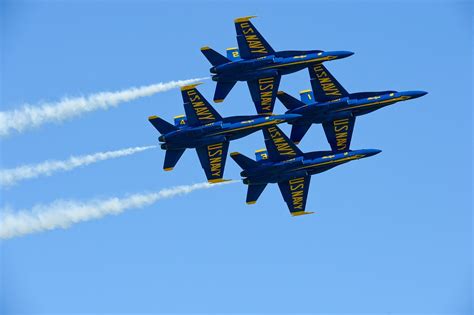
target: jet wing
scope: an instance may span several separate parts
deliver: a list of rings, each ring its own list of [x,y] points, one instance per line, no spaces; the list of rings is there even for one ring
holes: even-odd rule
[[[218,121],[222,120],[222,118],[217,112],[195,87],[199,84],[194,84],[181,87],[181,91],[188,125],[192,126],[201,125]]]
[[[278,184],[282,195],[289,209],[290,213],[294,216],[298,215],[309,214],[313,212],[305,212],[306,201],[310,183],[311,176],[304,176],[291,179],[287,181],[279,182]]]
[[[328,122],[323,123],[323,127],[328,141],[331,146],[332,150],[338,152],[348,151],[350,149],[350,145],[353,131],[355,123],[355,117],[349,117],[351,118],[339,119]]]
[[[251,96],[256,108],[258,114],[272,114],[276,98],[281,77],[282,76],[278,76],[262,78],[254,80],[247,81]]]
[[[310,80],[314,95],[317,102],[326,102],[350,95],[326,68],[322,63],[316,63],[318,64],[313,64],[308,67],[311,80]]]
[[[227,154],[229,146],[229,142],[225,141],[220,143],[212,144],[206,146],[198,147],[196,149],[201,165],[205,172],[209,183],[214,183],[223,181],[222,179],[224,171]]]
[[[234,20],[236,30],[238,47],[239,49],[241,59],[252,59],[262,57],[269,55],[273,55],[275,52],[272,48],[258,31],[255,27],[250,21],[251,17],[252,18],[256,16],[248,16],[246,17],[238,18]]]
[[[295,144],[276,126],[271,126],[263,129],[264,138],[268,154],[268,159],[275,162],[282,161],[304,155]]]

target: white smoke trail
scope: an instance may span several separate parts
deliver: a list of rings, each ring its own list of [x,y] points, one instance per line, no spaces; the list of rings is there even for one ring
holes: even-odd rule
[[[20,181],[35,178],[41,176],[49,176],[56,172],[63,171],[68,171],[79,167],[106,160],[130,155],[157,147],[155,146],[144,146],[140,147],[133,147],[120,150],[100,152],[94,154],[78,156],[72,156],[66,160],[59,160],[47,161],[37,164],[25,165],[10,169],[0,169],[0,186],[6,186],[13,185]]]
[[[106,109],[117,106],[118,104],[136,99],[142,97],[148,96],[202,80],[208,79],[206,78],[196,78],[187,80],[173,81],[144,86],[136,88],[135,87],[119,91],[111,92],[103,92],[86,96],[88,97],[65,98],[58,102],[52,103],[46,103],[35,106],[27,104],[18,109],[10,111],[0,112],[0,136],[7,136],[14,130],[19,132],[51,122],[60,122],[82,114],[100,109]]]
[[[104,200],[96,200],[84,202],[59,200],[47,205],[36,205],[30,210],[23,210],[14,213],[7,209],[0,210],[0,239],[7,239],[33,233],[60,228],[65,229],[76,223],[101,218],[107,215],[116,215],[121,213],[126,210],[148,206],[162,199],[188,194],[196,190],[205,189],[218,186],[223,184],[234,183],[238,181],[229,181],[216,184],[201,183],[190,185],[178,186],[161,190],[157,192],[142,194],[135,194],[125,198],[112,198]]]

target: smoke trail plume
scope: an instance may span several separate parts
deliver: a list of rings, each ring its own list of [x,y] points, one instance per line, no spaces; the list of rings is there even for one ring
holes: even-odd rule
[[[103,92],[90,95],[86,97],[70,98],[65,98],[58,102],[41,104],[36,106],[27,104],[18,109],[10,111],[0,112],[0,136],[7,136],[14,130],[19,132],[51,122],[60,122],[82,114],[100,109],[106,109],[117,106],[121,103],[162,92],[198,81],[208,79],[206,78],[193,79],[167,82],[144,86],[136,88],[135,87],[119,91],[111,92]]]
[[[217,184],[200,183],[191,185],[178,186],[161,190],[157,192],[142,194],[136,194],[123,198],[112,198],[104,200],[95,200],[87,202],[68,201],[60,200],[47,205],[36,205],[30,210],[23,210],[14,213],[6,209],[0,210],[0,239],[6,239],[34,233],[60,228],[65,229],[76,223],[101,218],[107,215],[116,215],[128,210],[148,206],[162,199],[188,194],[196,190],[206,189],[224,184],[233,183],[238,181],[229,181]]]
[[[143,146],[141,147],[133,147],[120,150],[100,152],[94,154],[78,156],[72,156],[66,160],[59,160],[47,161],[37,164],[25,165],[10,169],[0,169],[0,186],[8,186],[13,185],[20,181],[35,178],[41,176],[49,176],[60,171],[69,171],[79,167],[102,161],[116,158],[130,155],[157,147],[155,146]]]

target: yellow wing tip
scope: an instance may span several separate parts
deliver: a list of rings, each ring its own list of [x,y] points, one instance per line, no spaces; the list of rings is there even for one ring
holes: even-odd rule
[[[214,99],[214,102],[217,103],[221,103],[225,100],[223,99]]]
[[[256,201],[247,201],[246,204],[251,205],[256,203]]]
[[[198,83],[191,84],[189,85],[185,85],[181,87],[181,91],[185,91],[193,89],[197,86],[203,84],[202,82],[198,82]]]
[[[259,149],[255,151],[255,153],[262,152],[266,151],[266,149]]]
[[[311,89],[306,89],[308,90],[302,90],[298,93],[301,94],[311,92]]]
[[[173,167],[168,167],[170,168],[165,168],[162,170],[167,171],[172,171],[173,169]]]
[[[211,48],[207,46],[204,46],[200,48],[201,51],[208,50],[212,49]]]
[[[232,47],[230,48],[225,49],[227,50],[234,50],[239,48],[237,47]]]
[[[159,118],[158,116],[154,115],[150,116],[149,115],[148,120],[153,120]]]
[[[242,17],[234,19],[234,23],[238,23],[247,21],[253,18],[258,17],[256,16],[244,16],[246,17]]]
[[[298,211],[296,212],[292,212],[291,215],[294,216],[298,216],[312,214],[315,212]]]
[[[182,118],[186,116],[183,114],[181,115],[174,116],[174,118]]]
[[[238,152],[232,152],[231,151],[230,156],[235,156],[241,154]]]
[[[208,180],[208,183],[212,183],[210,184],[217,183],[232,181],[229,179],[224,179],[220,178],[218,179],[212,179]]]

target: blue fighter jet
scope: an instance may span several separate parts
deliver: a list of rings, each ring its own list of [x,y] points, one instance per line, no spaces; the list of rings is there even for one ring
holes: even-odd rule
[[[220,182],[222,181],[229,144],[231,140],[239,139],[268,126],[290,121],[300,116],[294,114],[267,116],[237,116],[222,118],[195,87],[199,84],[194,84],[181,87],[186,116],[175,116],[175,126],[156,116],[149,117],[149,121],[160,133],[159,141],[163,142],[160,147],[166,151],[163,169],[167,171],[171,171],[187,148],[195,148],[202,166],[210,183]]]
[[[247,204],[254,204],[264,190],[268,183],[278,183],[281,192],[284,200],[286,202],[290,212],[294,216],[313,213],[305,211],[307,196],[310,183],[311,175],[320,173],[342,164],[350,161],[372,156],[381,152],[380,150],[370,149],[340,152],[324,151],[303,153],[298,148],[277,126],[271,126],[263,129],[265,140],[266,150],[257,150],[256,153],[257,162],[237,152],[230,153],[232,158],[243,170],[241,174],[244,184],[248,185]]]
[[[423,91],[404,91],[402,92],[392,91],[348,93],[327,69],[324,65],[320,64],[309,66],[312,90],[301,91],[300,94],[301,101],[281,91],[278,92],[277,97],[288,110],[286,114],[300,114],[301,118],[291,121],[292,129],[290,139],[297,144],[300,142],[312,124],[322,124],[328,141],[333,151],[342,152],[349,149],[353,130],[355,122],[355,118],[400,101],[404,101],[420,97],[428,93]]]
[[[214,98],[214,102],[222,102],[236,83],[238,81],[247,81],[252,99],[259,114],[272,114],[275,100],[281,76],[301,70],[309,66],[331,60],[348,57],[354,53],[346,51],[331,51],[325,52],[320,50],[298,51],[274,51],[264,38],[250,21],[254,15],[235,19],[238,48],[227,48],[227,58],[208,47],[202,47],[201,51],[212,65],[210,71],[213,75],[211,79],[217,82]]]

